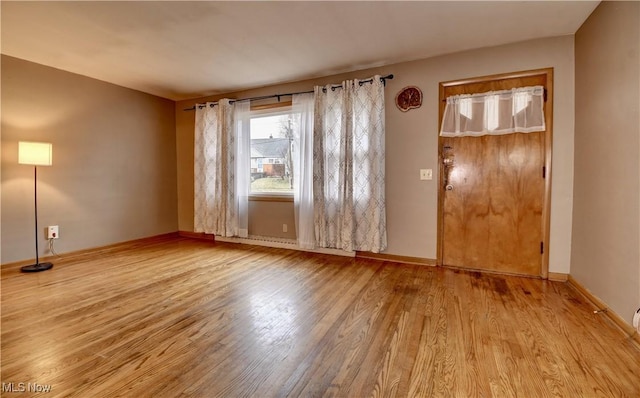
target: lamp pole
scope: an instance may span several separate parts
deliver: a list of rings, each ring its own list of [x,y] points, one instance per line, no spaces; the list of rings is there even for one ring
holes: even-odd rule
[[[35,225],[35,240],[36,256],[36,260],[35,265],[38,265],[39,263],[38,232],[38,223],[37,200],[37,166],[34,165],[34,203]]]
[[[37,171],[37,166],[40,165],[50,166],[52,163],[52,145],[48,143],[26,142],[19,142],[18,149],[18,164],[34,165],[34,204],[35,226],[35,245],[36,253],[35,264],[20,267],[22,272],[38,272],[48,270],[52,268],[53,264],[49,262],[40,263],[39,259],[38,228]]]

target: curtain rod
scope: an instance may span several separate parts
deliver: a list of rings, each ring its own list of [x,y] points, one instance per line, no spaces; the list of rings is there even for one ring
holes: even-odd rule
[[[233,99],[229,102],[233,102],[249,100],[259,100],[271,98],[278,98],[278,102],[280,101],[280,97],[296,95],[297,94],[303,94],[314,93],[314,89],[309,91],[295,92],[290,93],[269,95],[254,97],[238,99]],[[390,80],[394,77],[393,73],[385,76],[381,76],[380,79],[386,85],[386,80]],[[185,111],[191,111],[196,109],[196,106],[203,107],[207,104],[196,104],[189,108],[182,109]],[[372,78],[368,79],[359,81],[359,84],[368,83],[372,82],[374,80]],[[342,85],[333,85],[331,87],[332,91],[338,88],[342,88]],[[211,108],[219,102],[215,101],[210,103]]]

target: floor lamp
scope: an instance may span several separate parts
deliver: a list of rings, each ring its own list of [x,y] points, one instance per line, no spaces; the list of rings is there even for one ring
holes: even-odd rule
[[[18,164],[34,165],[34,192],[35,214],[35,237],[36,259],[35,264],[28,265],[21,268],[21,272],[38,272],[48,270],[52,268],[53,264],[49,262],[39,262],[38,237],[37,195],[37,166],[52,166],[52,144],[48,143],[32,142],[18,142]]]

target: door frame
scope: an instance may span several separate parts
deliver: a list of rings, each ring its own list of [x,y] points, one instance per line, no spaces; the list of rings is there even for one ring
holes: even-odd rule
[[[548,279],[549,271],[549,248],[551,201],[552,162],[553,112],[553,67],[477,77],[443,82],[439,82],[438,157],[438,171],[439,176],[438,199],[437,238],[437,266],[443,266],[444,234],[444,196],[445,192],[443,184],[445,180],[443,164],[443,139],[439,134],[446,103],[445,90],[448,87],[470,84],[542,75],[546,75],[546,84],[545,91],[546,97],[544,106],[546,129],[544,137],[544,163],[545,171],[544,192],[542,214],[542,243],[543,247],[540,274],[541,278]]]

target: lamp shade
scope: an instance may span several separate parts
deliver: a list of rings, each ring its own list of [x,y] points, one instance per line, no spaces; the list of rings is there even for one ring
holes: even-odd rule
[[[18,142],[18,163],[20,164],[40,166],[52,166],[52,143],[30,142]]]

